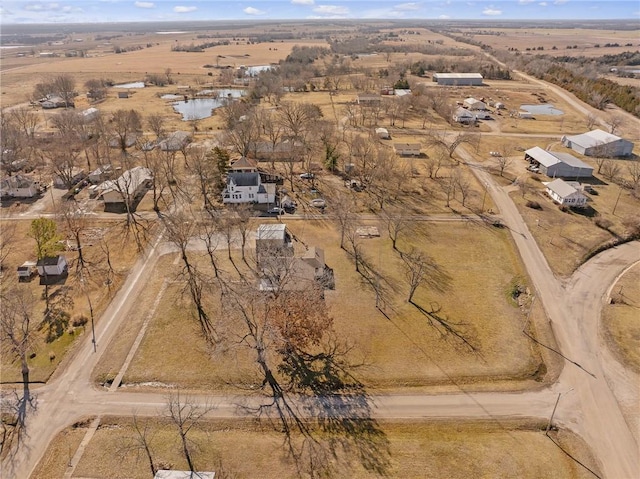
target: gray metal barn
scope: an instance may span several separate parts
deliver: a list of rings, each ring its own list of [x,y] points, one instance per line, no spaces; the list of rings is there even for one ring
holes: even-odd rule
[[[568,147],[581,154],[586,156],[615,157],[627,156],[631,155],[634,145],[633,143],[617,136],[598,129],[583,134],[571,136],[563,136],[561,140],[564,146]]]
[[[434,73],[432,78],[433,82],[437,82],[438,85],[459,86],[479,86],[483,85],[483,76],[479,73]]]
[[[552,178],[587,178],[592,176],[594,168],[569,154],[548,151],[538,147],[534,147],[525,151],[525,159],[533,165],[538,167],[540,172]]]

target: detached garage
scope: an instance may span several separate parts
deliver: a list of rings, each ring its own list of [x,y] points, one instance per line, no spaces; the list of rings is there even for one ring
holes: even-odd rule
[[[633,143],[617,136],[598,129],[583,134],[572,136],[563,136],[561,140],[564,146],[572,149],[577,152],[586,156],[613,157],[631,156],[634,145]]]
[[[539,147],[535,147],[525,151],[525,159],[534,167],[539,168],[539,171],[552,178],[587,178],[592,176],[594,168],[569,154],[548,151]]]

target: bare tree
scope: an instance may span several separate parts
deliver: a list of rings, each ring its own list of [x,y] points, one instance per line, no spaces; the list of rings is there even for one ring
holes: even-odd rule
[[[333,216],[337,222],[340,232],[340,248],[345,250],[345,241],[348,229],[349,229],[356,219],[354,202],[352,197],[349,193],[338,192],[334,197],[332,208],[334,212]]]
[[[132,109],[128,110],[121,109],[115,111],[112,116],[109,126],[110,141],[114,141],[123,156],[127,156],[127,149],[135,143],[138,134],[142,126],[141,117],[138,111]]]
[[[607,124],[609,128],[609,132],[612,134],[616,134],[620,126],[624,123],[624,119],[622,116],[614,114],[615,115],[611,115],[611,116],[607,122]]]
[[[589,130],[593,129],[596,124],[598,123],[598,119],[597,116],[592,113],[589,113],[586,118],[586,125]]]
[[[631,189],[637,189],[640,184],[640,160],[636,159],[630,160],[627,165],[627,171],[629,175],[631,183]],[[1,255],[0,258],[1,260]]]
[[[13,222],[5,222],[0,229],[0,272],[6,267],[5,263],[8,257],[14,249],[16,245],[16,224]]]
[[[159,114],[152,114],[147,117],[147,125],[151,131],[155,134],[156,140],[159,140],[165,137],[166,131],[166,120],[164,116]]]
[[[60,202],[59,217],[63,227],[69,235],[71,235],[75,243],[75,248],[78,253],[78,260],[76,264],[76,272],[86,269],[87,263],[83,250],[82,236],[87,228],[87,218],[84,211],[80,209],[78,204],[74,201]]]
[[[614,182],[618,179],[621,172],[621,168],[618,162],[614,160],[605,160],[601,168],[603,176],[609,180]]]
[[[29,138],[33,138],[35,132],[40,120],[39,116],[36,111],[27,107],[23,106],[12,109],[8,114],[13,122],[20,128],[25,137]]]
[[[453,181],[455,182],[456,190],[460,192],[461,196],[461,203],[464,208],[465,203],[472,190],[471,189],[471,184],[469,180],[465,176],[460,169],[456,169],[453,175]]]
[[[393,210],[385,210],[382,214],[383,221],[386,225],[389,236],[392,241],[392,246],[394,250],[398,250],[397,245],[397,241],[402,234],[410,232],[412,228],[412,221],[408,218],[402,215],[402,209],[395,209]]]
[[[439,170],[448,163],[448,159],[443,149],[437,148],[432,155],[428,155],[424,162],[427,172],[428,177],[431,179],[437,179]]]
[[[450,202],[455,196],[456,187],[456,183],[454,177],[454,175],[451,171],[448,178],[442,178],[438,183],[441,190],[445,195],[446,201],[446,208],[450,207]]]
[[[149,467],[152,476],[155,476],[158,469],[154,460],[153,448],[151,443],[153,436],[151,430],[149,421],[146,419],[142,425],[136,413],[132,417],[133,433],[131,436],[124,438],[121,451],[124,456],[130,452],[134,452],[138,455],[143,454],[148,462]]]
[[[169,393],[167,397],[166,415],[174,425],[179,436],[182,453],[186,460],[190,471],[196,471],[192,456],[193,442],[190,440],[189,435],[193,428],[197,426],[206,414],[212,410],[213,406],[209,404],[199,405],[195,399],[187,395],[183,395],[178,391]]]
[[[445,131],[432,130],[429,134],[428,139],[428,144],[432,146],[439,146],[443,148],[447,151],[449,158],[453,158],[455,150],[462,144],[468,144],[476,148],[479,143],[480,139],[479,135],[465,132],[459,132],[452,137]]]

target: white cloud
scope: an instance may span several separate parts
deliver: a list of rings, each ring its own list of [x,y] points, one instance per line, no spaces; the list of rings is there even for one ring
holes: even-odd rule
[[[405,3],[397,5],[394,6],[394,10],[405,11],[412,11],[419,10],[422,6],[418,3],[412,2],[408,3]]]
[[[133,4],[137,7],[140,8],[150,9],[148,8],[154,8],[155,6],[156,5],[152,2],[144,1],[137,1]]]
[[[443,14],[442,16],[441,14],[438,18],[442,20],[447,20],[451,18],[449,15]]]
[[[315,4],[315,0],[291,0],[291,4],[298,5],[313,5]]]
[[[498,16],[502,14],[502,11],[494,8],[493,7],[489,7],[484,9],[482,13],[482,14],[488,16]]]
[[[533,3],[536,0],[518,0],[518,3],[521,5],[525,5]]]
[[[555,0],[554,3],[556,5],[561,5],[567,3],[568,3],[569,0]]]
[[[253,7],[247,7],[243,9],[243,12],[248,15],[263,15],[267,12],[262,11]]]
[[[323,15],[346,15],[349,13],[349,9],[343,6],[329,5],[319,5],[313,8],[313,10],[316,13]]]
[[[39,3],[32,3],[28,4],[23,7],[24,10],[36,12],[43,11],[55,11],[60,9],[60,3],[43,3],[37,2]]]
[[[193,6],[175,6],[172,10],[176,13],[188,13],[197,10],[197,7]]]
[[[546,2],[541,2],[540,1],[539,6],[545,7],[549,4]]]

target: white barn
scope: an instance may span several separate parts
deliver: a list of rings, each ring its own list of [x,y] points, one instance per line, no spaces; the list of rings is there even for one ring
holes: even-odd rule
[[[557,204],[575,207],[582,207],[586,206],[587,198],[582,192],[570,184],[561,179],[557,179],[546,184],[546,192]]]
[[[468,97],[470,98],[466,98],[463,102],[463,106],[467,107],[470,110],[486,110],[486,104],[482,101],[474,98],[472,97]]]
[[[62,276],[68,273],[68,265],[65,257],[60,255],[53,257],[46,257],[41,259],[37,261],[36,265],[38,272],[40,276]]]
[[[481,86],[483,83],[483,76],[479,73],[434,73],[432,78],[433,82],[437,82],[438,85],[457,86]]]
[[[540,171],[549,177],[554,178],[587,178],[592,176],[594,168],[569,154],[548,151],[538,147],[534,147],[525,151],[525,159],[532,165],[538,167]]]
[[[577,152],[586,156],[613,157],[631,156],[634,144],[629,141],[617,136],[598,129],[583,134],[571,136],[563,136],[561,140],[564,146],[572,149]]]

